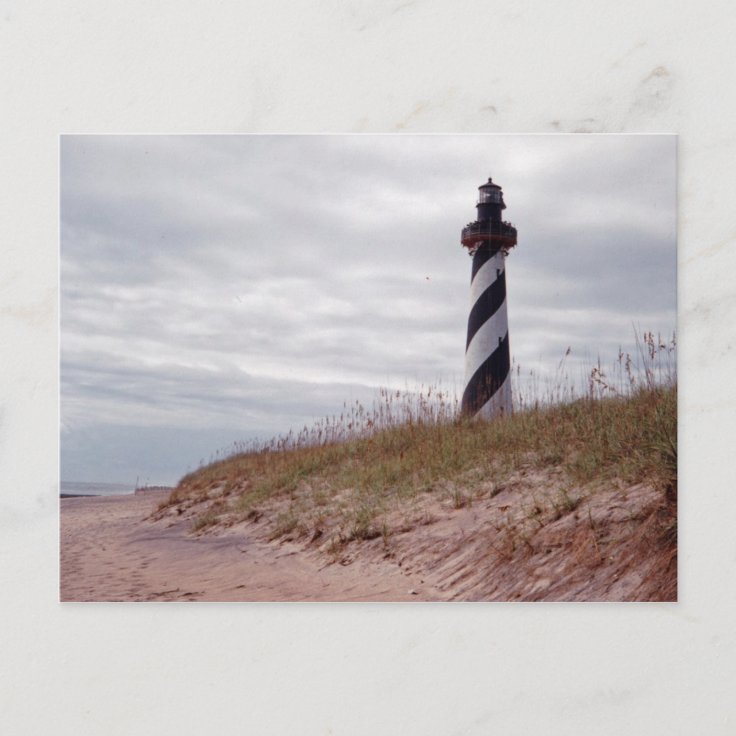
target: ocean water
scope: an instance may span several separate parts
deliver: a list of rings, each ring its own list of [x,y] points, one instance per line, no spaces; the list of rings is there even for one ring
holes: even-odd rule
[[[97,495],[106,496],[131,494],[135,492],[134,484],[105,483],[97,482],[86,482],[60,481],[60,494],[87,495]]]

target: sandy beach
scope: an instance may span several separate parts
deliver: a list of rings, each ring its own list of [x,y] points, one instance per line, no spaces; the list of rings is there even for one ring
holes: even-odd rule
[[[359,561],[349,565],[333,564],[322,554],[305,552],[300,545],[270,542],[241,528],[214,535],[195,536],[190,533],[191,521],[149,520],[149,516],[168,492],[160,492],[112,497],[67,498],[61,500],[61,601],[183,601],[416,600],[417,595],[411,592],[419,583],[419,577],[394,565],[390,567]]]

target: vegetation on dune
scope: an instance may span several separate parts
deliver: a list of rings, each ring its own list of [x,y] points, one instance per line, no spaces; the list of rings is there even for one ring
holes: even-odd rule
[[[272,537],[289,536],[319,537],[331,518],[335,544],[391,535],[390,513],[409,506],[417,497],[429,492],[443,495],[456,509],[478,498],[496,495],[521,468],[550,469],[579,486],[600,481],[644,482],[658,488],[671,517],[665,525],[673,536],[677,477],[677,384],[674,363],[675,340],[666,343],[645,332],[635,357],[622,353],[609,375],[598,364],[590,371],[586,394],[577,398],[568,382],[559,382],[543,399],[521,395],[514,415],[491,421],[476,421],[459,416],[457,399],[442,389],[432,387],[419,392],[382,390],[376,403],[369,410],[358,403],[345,407],[342,414],[258,446],[244,447],[184,477],[161,509],[207,506],[194,520],[194,530],[260,517],[266,508],[273,512]],[[579,497],[565,495],[558,505],[562,513],[572,511],[579,503]]]

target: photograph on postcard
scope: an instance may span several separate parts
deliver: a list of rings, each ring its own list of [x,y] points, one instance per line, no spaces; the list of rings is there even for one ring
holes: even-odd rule
[[[61,601],[671,601],[677,599],[676,136],[657,135],[63,135],[60,140],[61,384]]]

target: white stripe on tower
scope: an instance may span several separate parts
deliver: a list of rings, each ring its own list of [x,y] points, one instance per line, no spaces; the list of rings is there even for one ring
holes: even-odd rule
[[[473,274],[471,282],[471,306],[467,332],[465,387],[462,400],[463,413],[487,418],[511,412],[510,361],[506,300],[504,251],[499,249],[494,253],[490,244],[483,244],[473,255]]]
[[[505,269],[505,262],[503,258],[494,257],[490,257],[471,278],[470,303],[471,309],[479,297],[498,276],[497,271]],[[497,256],[501,256],[500,252]]]

